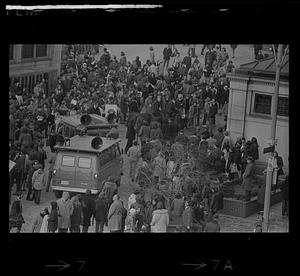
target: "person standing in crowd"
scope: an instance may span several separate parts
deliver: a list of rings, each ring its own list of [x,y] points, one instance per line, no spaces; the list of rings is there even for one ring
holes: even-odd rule
[[[69,193],[67,192],[63,192],[62,196],[63,197],[58,200],[57,199],[58,211],[58,232],[61,233],[67,233],[71,226],[71,217],[73,210],[73,206],[71,201],[69,198]]]
[[[135,128],[136,116],[130,116],[130,113],[129,115],[127,128],[126,137],[128,140],[125,148],[125,152],[127,155],[128,149],[132,146],[134,139],[135,141],[136,133]]]
[[[127,216],[127,210],[124,206],[123,200],[122,202],[121,200],[122,206],[122,216],[121,231],[119,231],[123,233],[125,231],[125,227],[126,223],[125,223]]]
[[[222,143],[221,150],[222,150],[227,147],[230,148],[234,147],[233,146],[233,139],[230,137],[229,132],[230,131],[225,131],[224,134],[223,142]]]
[[[169,219],[168,210],[163,208],[165,207],[161,201],[159,201],[156,206],[156,210],[153,211],[153,215],[151,223],[150,222],[151,228],[151,232],[156,233],[167,232],[167,228],[169,224]]]
[[[260,182],[258,187],[257,202],[258,208],[258,212],[260,212],[264,210],[264,206],[265,194],[266,184]]]
[[[141,156],[141,151],[138,145],[138,143],[139,142],[135,141],[133,142],[133,146],[129,148],[128,153],[127,151],[127,155],[129,158],[129,163],[130,167],[129,176],[131,179],[133,183],[135,179],[137,165],[138,161]]]
[[[254,47],[254,56],[255,60],[256,60],[260,59],[258,57],[259,52],[262,50],[262,44],[255,44]]]
[[[38,161],[36,160],[34,161],[30,161],[30,163],[27,176],[27,188],[28,190],[26,200],[31,201],[33,200],[33,196],[32,192],[33,190],[33,186],[32,177],[34,173],[38,168]]]
[[[171,45],[168,45],[168,46],[164,48],[163,53],[163,58],[164,60],[163,65],[164,71],[168,69],[169,65],[169,62],[172,54],[172,50]]]
[[[245,171],[243,175],[243,180],[242,187],[244,188],[245,192],[245,201],[250,201],[251,199],[252,183],[255,171],[254,161],[253,157],[249,156],[248,158],[247,156],[247,165],[245,169]]]
[[[252,137],[251,140],[250,152],[251,152],[250,154],[254,161],[258,160],[259,158],[258,143],[256,137]]]
[[[36,171],[33,173],[32,178],[32,183],[34,191],[34,200],[36,204],[39,204],[40,202],[41,194],[44,187],[45,189],[46,183],[46,176],[41,164],[38,164],[37,167],[38,167]]]
[[[185,205],[184,203],[184,199],[180,193],[177,193],[174,200],[172,201],[171,206],[171,216],[170,218],[172,223],[178,225],[182,225],[182,216],[184,209]]]
[[[53,233],[55,233],[57,231],[58,227],[58,206],[56,201],[52,201],[51,204],[51,210],[48,219],[48,232]]]
[[[192,212],[191,203],[188,199],[186,202],[185,200],[185,208],[182,214],[182,223],[184,231],[185,232],[191,232],[192,228],[193,216]]]
[[[277,151],[275,151],[274,154],[275,167],[277,171],[276,178],[276,184],[274,186],[275,191],[278,186],[278,182],[279,178],[280,175],[284,175],[283,168],[283,160],[281,156],[279,156]]]
[[[96,220],[95,231],[97,233],[102,233],[104,228],[104,225],[108,223],[107,217],[109,208],[108,201],[104,193],[100,193],[95,203],[96,207],[95,214],[95,222]]]
[[[202,124],[203,126],[206,125],[207,118],[209,117],[210,106],[209,101],[210,103],[210,99],[208,96],[205,100],[204,107],[204,115]]]
[[[234,62],[230,60],[228,63],[227,67],[226,68],[226,73],[233,73],[233,71],[235,67],[233,63]]]
[[[158,156],[154,158],[153,164],[154,168],[153,174],[154,178],[157,181],[161,181],[165,177],[166,169],[166,161],[162,152],[160,151],[158,154]]]
[[[82,202],[82,212],[83,216],[82,223],[83,227],[82,231],[83,233],[87,233],[88,231],[88,229],[91,224],[91,219],[95,217],[95,202],[93,198],[92,197],[91,190],[86,190],[86,193],[81,202]]]
[[[113,202],[110,207],[109,209],[107,219],[108,217],[108,228],[111,233],[117,233],[121,232],[122,228],[122,220],[123,208],[122,203],[120,200],[119,195],[115,194],[113,198]]]
[[[150,46],[149,51],[150,51],[149,54],[149,60],[151,64],[154,64],[155,62],[155,54],[152,46]]]
[[[119,62],[120,66],[125,67],[127,66],[127,59],[124,52],[122,50],[120,60]]]
[[[80,226],[82,222],[82,216],[83,218],[82,210],[82,206],[78,195],[74,195],[70,200],[72,204],[73,209],[72,213],[70,217],[71,224],[70,225],[70,232],[73,233],[80,233]]]
[[[39,213],[35,219],[33,223],[32,230],[31,232],[34,233],[41,233],[39,232],[44,231],[42,230],[42,226],[44,219],[44,217],[49,215],[48,209],[46,208],[41,208],[40,212]]]
[[[18,193],[22,192],[22,182],[24,177],[25,165],[26,155],[19,150],[15,157],[13,161],[16,163],[15,165],[10,172],[10,191],[14,185],[14,181],[16,184],[16,191],[15,195]]]
[[[219,148],[221,149],[223,140],[224,139],[223,128],[219,127],[217,132],[214,134],[213,138],[217,140],[216,141],[215,145]]]
[[[219,215],[218,214],[214,214],[211,219],[207,222],[204,228],[204,232],[220,232],[220,225],[218,221],[219,217]]]
[[[51,150],[50,156],[48,160],[49,164],[48,175],[46,188],[46,192],[49,192],[50,185],[53,174],[54,167],[56,158],[56,152],[52,152]]]
[[[22,195],[19,191],[19,193],[17,193],[17,196],[13,203],[12,202],[11,211],[9,217],[9,233],[13,228],[17,228],[17,233],[20,233],[22,228],[22,224],[26,223],[25,222],[25,221],[22,214],[22,206],[21,199]]]
[[[235,51],[237,47],[237,45],[236,44],[232,44],[231,46],[230,44],[233,54],[232,58],[235,58]]]
[[[140,129],[138,135],[140,138],[141,143],[141,147],[143,147],[150,138],[150,128],[149,124],[147,120],[143,120],[143,124]]]

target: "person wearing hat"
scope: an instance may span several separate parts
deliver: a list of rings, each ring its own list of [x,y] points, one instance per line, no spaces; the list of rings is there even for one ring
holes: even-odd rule
[[[253,157],[249,156],[247,158],[247,164],[245,170],[243,174],[243,181],[242,186],[245,192],[245,201],[250,201],[251,199],[252,184],[255,172],[255,168],[254,161]]]
[[[109,209],[107,219],[108,217],[108,228],[110,232],[117,233],[122,231],[122,221],[123,207],[122,203],[118,194],[115,194],[113,197],[113,203],[111,204]]]
[[[41,194],[42,190],[46,185],[46,177],[42,164],[38,163],[40,164],[37,164],[37,170],[33,173],[32,178],[32,183],[34,191],[34,200],[36,204],[39,204],[40,202]]]
[[[209,218],[209,220],[206,224],[204,228],[204,232],[220,232],[220,225],[218,221],[219,217],[219,215],[218,214],[214,214],[210,220]]]

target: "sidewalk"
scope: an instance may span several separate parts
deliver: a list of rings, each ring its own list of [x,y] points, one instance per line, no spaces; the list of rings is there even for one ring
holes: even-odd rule
[[[242,218],[219,214],[219,221],[221,229],[221,232],[253,232],[254,227],[255,223],[259,221],[261,217],[257,214],[254,214],[246,218]],[[289,233],[289,218],[281,216],[281,209],[282,203],[278,203],[270,207],[270,213],[269,222],[270,220],[269,232],[276,232]]]

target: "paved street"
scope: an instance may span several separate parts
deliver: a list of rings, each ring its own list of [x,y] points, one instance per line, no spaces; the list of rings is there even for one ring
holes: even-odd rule
[[[41,201],[40,205],[37,205],[31,201],[26,201],[26,195],[24,195],[22,199],[23,209],[23,215],[26,223],[23,226],[21,232],[31,232],[31,229],[34,218],[38,215],[41,208],[44,207],[49,207],[51,201],[55,200],[54,194],[51,190],[50,193],[42,192]],[[257,220],[258,216],[256,214],[245,219],[220,214],[220,218],[221,232],[253,232],[253,228],[254,224]],[[136,56],[140,56],[141,61],[145,62],[148,57],[149,49],[150,45],[104,45],[110,50],[112,55],[116,55],[119,59],[121,50],[125,52],[128,61],[132,61]],[[270,231],[275,232],[288,232],[288,220],[281,218],[281,202],[271,207],[270,212],[271,222]],[[122,176],[121,185],[119,191],[121,199],[124,203],[124,206],[127,206],[127,199],[137,186],[137,184],[131,182],[128,176],[129,166],[126,156],[124,156],[124,176]],[[235,55],[236,57],[233,61],[237,69],[237,67],[241,64],[253,61],[253,45],[238,45]],[[166,44],[161,44],[159,45],[152,45],[155,51],[156,59],[162,59],[162,51]],[[126,142],[125,136],[126,132],[126,127],[122,124],[119,128],[120,136],[122,140],[121,145],[124,149]],[[175,45],[183,57],[186,53],[188,48],[181,45]],[[199,56],[200,61],[204,62],[204,57],[199,54],[203,45],[197,45],[195,54]],[[217,116],[216,123],[219,126],[223,126],[224,122],[222,116]],[[224,45],[229,53],[230,59],[232,56],[230,45]],[[89,232],[94,232],[94,226],[89,228]],[[48,164],[47,162],[45,171],[48,171]],[[49,152],[48,146],[45,151]],[[148,195],[146,195],[147,200]]]

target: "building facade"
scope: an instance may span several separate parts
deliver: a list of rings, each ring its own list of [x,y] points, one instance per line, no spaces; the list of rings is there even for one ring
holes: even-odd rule
[[[62,45],[54,44],[9,44],[9,82],[10,86],[16,79],[20,82],[22,89],[25,88],[32,92],[35,85],[45,78],[48,88],[47,86],[48,91],[53,90],[55,86],[57,77],[60,73]]]
[[[249,140],[253,137],[257,138],[259,146],[259,159],[257,163],[262,165],[267,163],[269,154],[264,154],[263,149],[269,145],[271,135],[272,105],[272,99],[274,95],[275,85],[275,74],[276,70],[274,58],[272,57],[261,61],[257,61],[242,65],[232,74],[227,75],[230,81],[230,92],[228,114],[227,128],[233,138],[244,137]],[[284,65],[281,72],[277,113],[276,137],[277,141],[276,150],[283,159],[285,171],[288,165],[289,149],[289,56],[287,55],[284,61]]]

